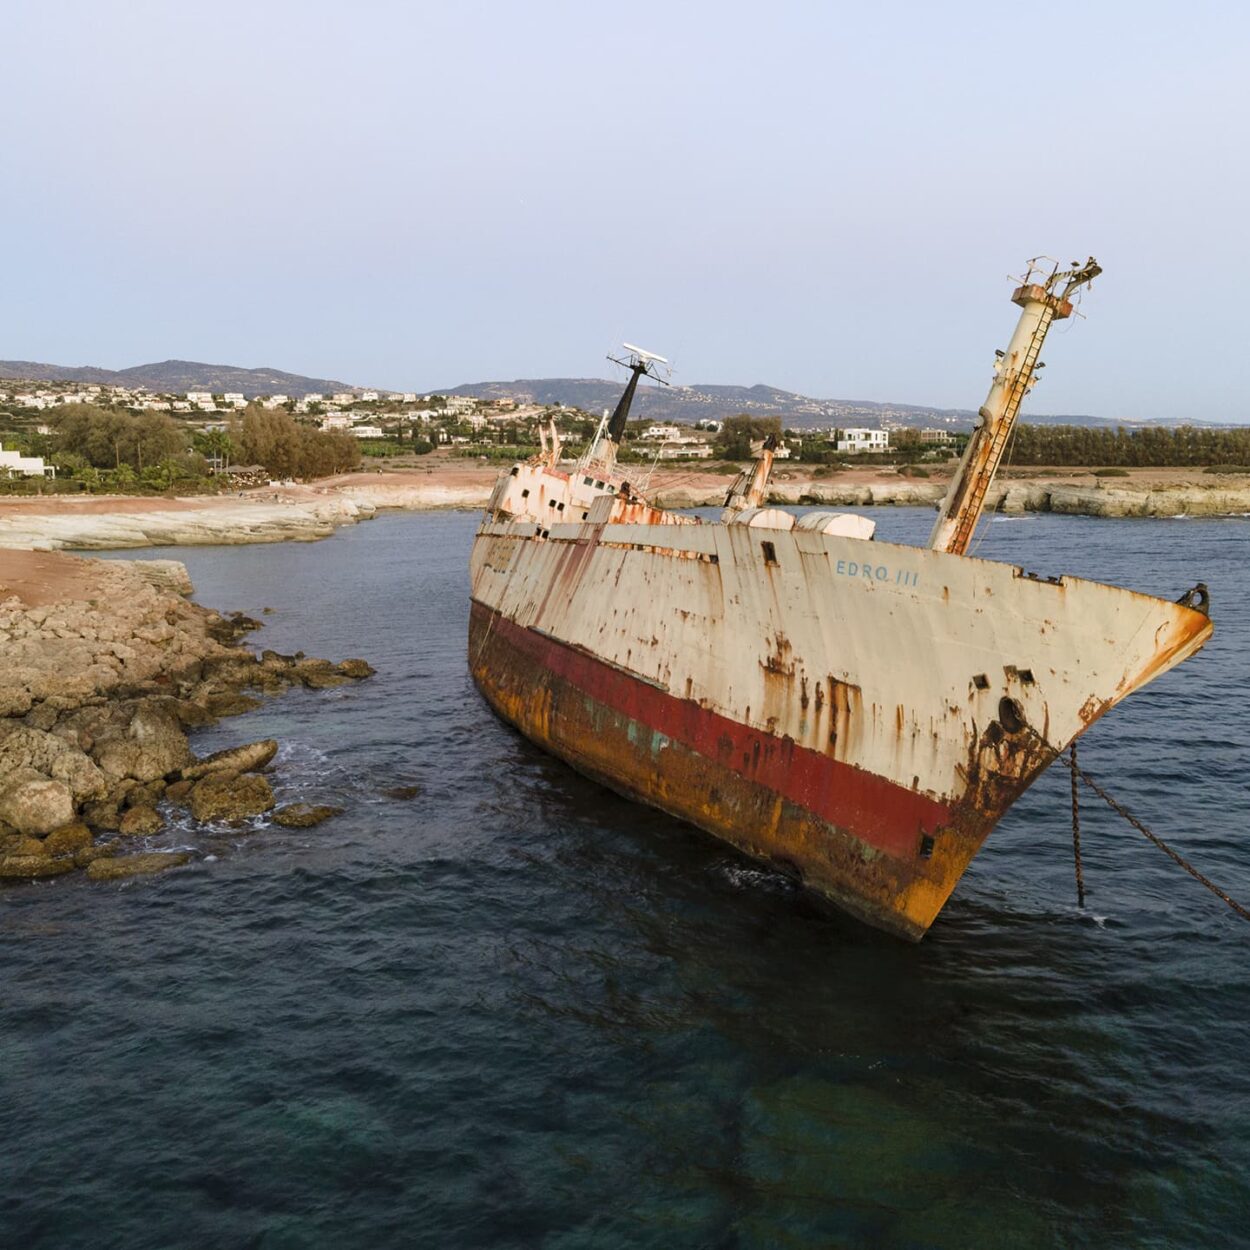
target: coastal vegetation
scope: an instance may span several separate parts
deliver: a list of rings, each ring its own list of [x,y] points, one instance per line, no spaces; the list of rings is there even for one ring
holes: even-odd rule
[[[1121,426],[1114,429],[1069,425],[1040,425],[1024,422],[1016,427],[1009,455],[1010,462],[1019,465],[1133,467],[1179,467],[1250,463],[1250,427],[1211,428],[1154,426],[1132,429]]]
[[[286,411],[251,404],[219,429],[194,430],[159,411],[132,411],[86,403],[61,405],[50,418],[46,433],[23,431],[3,438],[27,454],[43,456],[57,471],[54,481],[5,481],[2,488],[11,491],[67,491],[151,493],[174,489],[188,493],[214,492],[227,482],[230,465],[260,465],[272,478],[309,480],[348,471],[358,466],[362,456],[359,441],[344,432],[327,432],[299,423]]]

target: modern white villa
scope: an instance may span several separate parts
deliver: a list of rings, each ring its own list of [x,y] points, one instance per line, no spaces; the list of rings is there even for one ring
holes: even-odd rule
[[[11,478],[19,476],[30,477],[55,477],[55,466],[46,465],[42,457],[27,457],[15,450],[6,451],[0,445],[0,475]]]

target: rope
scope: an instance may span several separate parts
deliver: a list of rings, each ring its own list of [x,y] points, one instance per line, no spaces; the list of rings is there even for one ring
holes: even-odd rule
[[[1070,768],[1073,842],[1075,876],[1078,898],[1078,905],[1083,909],[1085,905],[1085,892],[1080,842],[1079,794],[1078,781],[1077,750],[1075,739],[1070,746]]]
[[[1077,846],[1077,871],[1078,891],[1081,895],[1083,904],[1083,886],[1079,855],[1079,829],[1076,802],[1076,782],[1077,776],[1115,812],[1121,816],[1140,833],[1221,900],[1244,920],[1250,921],[1250,911],[1235,900],[1199,871],[1167,843],[1149,830],[1142,822],[1111,796],[1084,770],[1077,765],[1074,742],[1070,760],[1059,756],[1072,773],[1074,842]]]

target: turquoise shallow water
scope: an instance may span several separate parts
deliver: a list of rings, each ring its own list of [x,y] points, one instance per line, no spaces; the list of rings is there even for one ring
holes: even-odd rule
[[[257,645],[372,660],[377,679],[331,692],[293,692],[197,737],[200,751],[267,735],[280,737],[279,797],[336,800],[348,814],[315,830],[213,834],[177,827],[153,843],[195,847],[193,867],[121,887],[65,879],[0,890],[0,1244],[27,1247],[873,1247],[1250,1245],[1250,993],[1245,982],[1250,929],[1109,813],[1084,810],[1088,911],[1074,906],[1066,773],[1052,772],[1003,821],[923,945],[905,946],[814,908],[785,882],[666,817],[622,801],[543,755],[493,718],[466,678],[467,558],[476,515],[386,516],[318,544],[151,551],[187,561],[202,603],[269,615]],[[1250,666],[1250,521],[1093,521],[1043,517],[989,523],[980,554],[1175,596],[1201,578],[1210,584],[1218,633],[1206,650],[1107,717],[1083,741],[1083,762],[1235,896],[1250,897]],[[881,538],[923,541],[931,513],[881,510]],[[411,802],[382,797],[383,787],[421,785]]]

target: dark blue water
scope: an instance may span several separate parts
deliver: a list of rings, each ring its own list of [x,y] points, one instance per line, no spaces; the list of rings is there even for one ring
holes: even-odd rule
[[[377,678],[332,692],[292,692],[198,737],[199,750],[269,735],[280,737],[279,797],[338,801],[349,813],[312,831],[264,828],[221,836],[177,828],[153,843],[195,847],[193,867],[122,886],[64,879],[0,890],[0,1243],[16,1247],[1190,1247],[1250,1245],[1250,929],[1130,828],[1088,805],[1084,817],[1088,910],[1075,907],[1066,773],[1054,769],[1003,821],[922,946],[903,945],[813,908],[784,882],[671,819],[622,801],[546,757],[491,717],[466,678],[467,561],[475,514],[382,517],[317,544],[149,552],[186,560],[203,603],[269,615],[259,645],[372,660]],[[990,523],[980,554],[1175,596],[1201,578],[1210,584],[1218,633],[1205,651],[1112,713],[1083,740],[1083,762],[1235,896],[1250,897],[1249,521],[1109,521],[1042,517]],[[880,537],[922,541],[931,513],[881,510]],[[424,788],[415,801],[381,795],[402,784]]]

